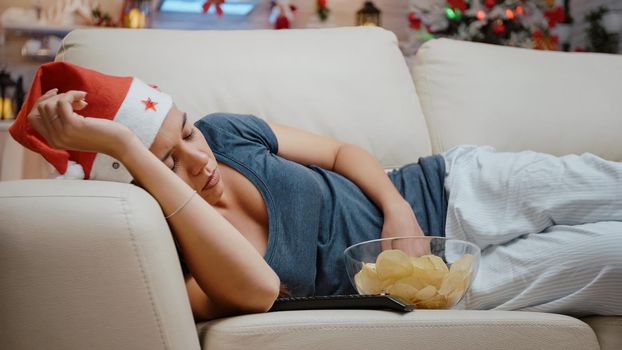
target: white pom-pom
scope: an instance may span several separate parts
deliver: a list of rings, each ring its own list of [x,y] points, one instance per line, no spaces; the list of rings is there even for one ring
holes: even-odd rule
[[[52,179],[59,179],[76,180],[80,180],[84,179],[84,171],[83,167],[79,164],[73,161],[68,161],[68,165],[65,174],[60,174],[54,167],[50,177]]]

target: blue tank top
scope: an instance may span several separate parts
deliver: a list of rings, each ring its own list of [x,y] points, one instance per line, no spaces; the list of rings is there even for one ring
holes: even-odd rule
[[[379,238],[383,222],[383,214],[370,199],[352,182],[340,174],[315,166],[305,166],[278,156],[278,143],[275,135],[267,123],[261,119],[251,115],[216,113],[205,117],[195,123],[206,139],[218,162],[224,163],[239,172],[254,184],[263,197],[268,213],[268,244],[264,259],[273,268],[289,291],[294,296],[326,295],[356,293],[350,283],[344,266],[343,251],[350,245],[364,241]],[[444,161],[441,156],[431,156],[393,171],[388,175],[399,191],[411,205],[425,234],[444,235],[446,204],[443,182],[445,174]]]

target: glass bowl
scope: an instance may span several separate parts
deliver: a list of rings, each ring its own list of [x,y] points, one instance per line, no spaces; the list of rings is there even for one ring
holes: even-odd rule
[[[477,273],[481,255],[479,247],[469,242],[441,237],[425,236],[411,236],[371,240],[352,245],[344,251],[346,270],[351,282],[359,294],[386,294],[399,297],[408,303],[423,309],[448,309],[458,304],[468,290]]]

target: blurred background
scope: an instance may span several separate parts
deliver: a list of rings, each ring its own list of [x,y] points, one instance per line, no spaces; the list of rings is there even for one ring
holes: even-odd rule
[[[613,54],[620,53],[622,24],[622,0],[348,0],[71,0],[0,0],[0,119],[11,119],[16,113],[37,67],[42,63],[53,60],[64,36],[74,28],[88,26],[143,28],[246,30],[258,29],[279,30],[362,25],[377,25],[394,32],[406,60],[411,61],[420,45],[431,38],[442,37],[543,50],[560,50],[574,52],[599,52]]]
[[[46,172],[37,155],[13,144],[13,152],[6,152],[12,147],[7,132],[23,101],[38,66],[53,60],[64,36],[75,28],[87,27],[136,28],[161,28],[187,30],[283,30],[361,25],[368,26],[380,26],[395,33],[406,63],[411,64],[419,47],[427,40],[441,37],[542,50],[567,51],[577,55],[583,52],[599,52],[605,54],[619,54],[622,28],[622,0],[177,0],[0,0],[0,159],[15,159],[4,163],[12,164],[10,168],[0,169],[0,174],[12,172],[3,178],[36,178]]]

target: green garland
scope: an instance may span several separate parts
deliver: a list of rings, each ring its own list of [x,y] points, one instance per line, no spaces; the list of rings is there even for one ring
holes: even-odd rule
[[[610,53],[614,54],[619,52],[619,35],[616,33],[608,33],[601,23],[603,16],[609,11],[607,7],[602,6],[597,9],[588,13],[585,17],[586,22],[589,24],[586,30],[589,42],[587,50],[593,52]]]

